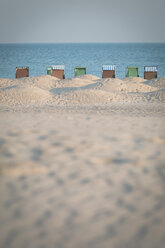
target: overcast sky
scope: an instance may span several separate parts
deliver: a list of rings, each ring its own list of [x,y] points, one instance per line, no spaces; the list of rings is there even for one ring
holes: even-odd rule
[[[27,42],[165,42],[165,0],[57,0],[0,0],[0,43]]]

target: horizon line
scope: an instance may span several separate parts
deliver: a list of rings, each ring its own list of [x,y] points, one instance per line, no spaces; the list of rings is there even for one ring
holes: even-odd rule
[[[0,44],[4,45],[7,44],[127,44],[131,43],[138,44],[164,44],[165,42],[165,41],[163,42],[146,41],[145,42],[139,41],[140,42],[136,41],[128,41],[122,42],[124,41],[118,42],[119,41],[113,42],[103,42],[98,41],[94,42],[0,42]]]

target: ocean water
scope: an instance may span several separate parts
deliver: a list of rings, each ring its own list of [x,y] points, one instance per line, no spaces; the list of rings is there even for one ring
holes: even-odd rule
[[[30,76],[46,75],[46,68],[52,65],[65,65],[65,72],[66,78],[74,77],[74,67],[79,66],[87,67],[87,74],[92,74],[101,77],[102,69],[102,65],[116,65],[116,77],[120,78],[124,78],[126,73],[126,66],[139,66],[139,76],[144,77],[144,65],[158,65],[158,77],[165,77],[165,43],[74,43],[61,43],[59,44],[0,44],[0,78],[15,78],[15,67],[29,66],[29,70]]]

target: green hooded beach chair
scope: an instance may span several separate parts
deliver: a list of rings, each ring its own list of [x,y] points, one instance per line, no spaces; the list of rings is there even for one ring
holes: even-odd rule
[[[139,77],[138,71],[138,67],[127,67],[126,70],[126,77]]]

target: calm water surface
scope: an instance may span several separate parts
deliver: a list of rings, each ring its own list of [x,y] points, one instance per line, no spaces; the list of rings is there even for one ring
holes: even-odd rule
[[[158,77],[162,77],[165,76],[165,43],[87,43],[65,44],[59,43],[61,44],[0,44],[0,78],[15,78],[15,68],[21,66],[29,66],[30,76],[44,75],[48,66],[59,64],[65,65],[65,72],[66,78],[74,77],[74,67],[79,66],[86,66],[88,74],[92,74],[101,77],[102,65],[116,65],[116,77],[121,78],[125,77],[126,69],[127,66],[139,66],[139,73],[140,77],[143,77],[143,67],[146,65],[158,65]]]

